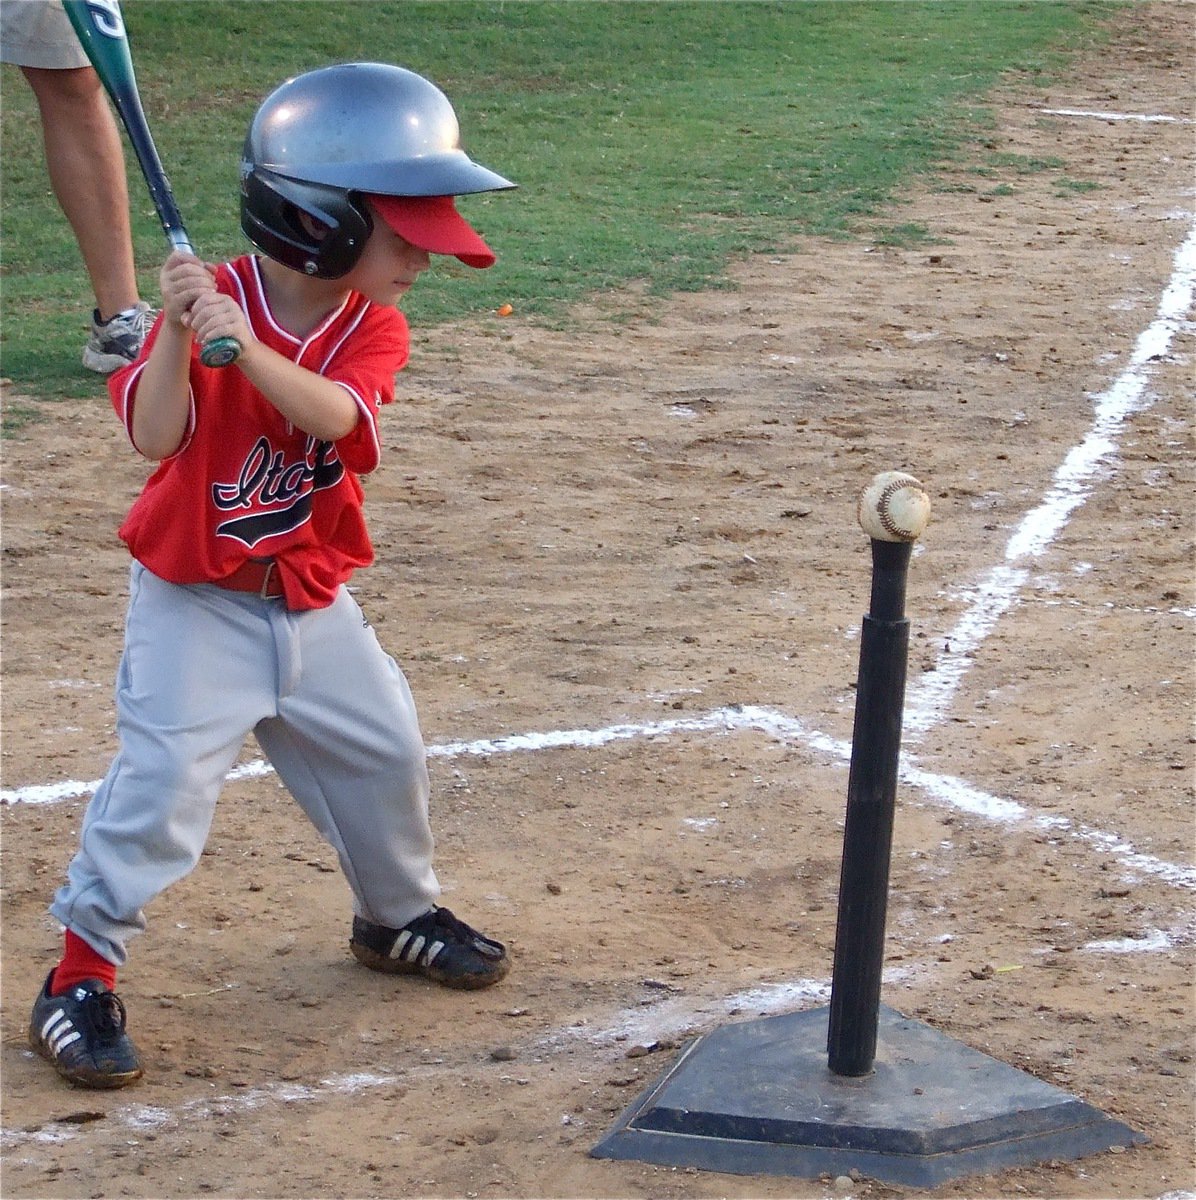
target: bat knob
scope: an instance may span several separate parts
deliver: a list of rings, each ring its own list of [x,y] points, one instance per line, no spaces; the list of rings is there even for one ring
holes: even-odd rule
[[[230,365],[240,356],[242,348],[239,342],[233,337],[220,337],[207,342],[202,348],[200,355],[201,362],[206,366],[213,368],[220,368]]]

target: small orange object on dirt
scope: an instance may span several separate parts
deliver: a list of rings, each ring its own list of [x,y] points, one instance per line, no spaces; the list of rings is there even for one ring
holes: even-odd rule
[[[501,306],[496,310],[498,315],[501,317],[505,317],[510,315],[514,312],[512,304],[506,303]]]

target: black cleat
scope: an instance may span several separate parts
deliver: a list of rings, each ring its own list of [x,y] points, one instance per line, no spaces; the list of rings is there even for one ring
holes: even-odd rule
[[[510,964],[504,945],[479,933],[453,915],[447,908],[435,907],[398,930],[370,923],[359,917],[354,917],[350,945],[352,954],[367,967],[389,973],[421,975],[451,988],[480,989],[498,982],[507,974]]]
[[[98,980],[90,979],[75,985],[61,995],[53,996],[48,993],[55,972],[51,971],[33,1007],[29,1031],[30,1045],[43,1057],[50,1061],[61,1076],[76,1085],[94,1088],[121,1088],[140,1078],[144,1071],[134,1046],[126,1031],[126,1011],[119,997]]]

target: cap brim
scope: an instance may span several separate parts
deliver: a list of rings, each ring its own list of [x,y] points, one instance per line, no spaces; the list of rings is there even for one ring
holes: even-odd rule
[[[428,252],[454,256],[471,267],[488,269],[496,260],[496,256],[482,238],[456,210],[453,196],[396,196],[370,195],[369,200],[391,229],[411,244]]]

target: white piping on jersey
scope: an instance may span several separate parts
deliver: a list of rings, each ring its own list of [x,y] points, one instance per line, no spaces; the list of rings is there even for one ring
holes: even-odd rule
[[[319,326],[304,339],[300,339],[279,325],[274,317],[266,295],[264,284],[260,270],[260,259],[256,256],[251,256],[250,260],[260,307],[272,329],[300,348],[295,356],[296,363],[301,360],[309,345],[321,337],[346,309],[352,297],[351,292],[344,301],[321,322]]]
[[[130,373],[124,384],[120,399],[120,417],[130,443],[138,453],[142,454],[133,437],[132,424],[132,396],[135,386],[148,363],[142,362]],[[170,457],[173,457],[185,450],[191,440],[196,426],[196,416],[194,390],[188,382],[188,417],[184,433],[179,445]]]
[[[366,313],[372,305],[367,299],[339,339],[329,350],[324,360],[317,369],[322,376],[334,357],[343,345],[355,332],[363,320]],[[343,307],[338,312],[343,311]]]
[[[355,389],[341,381],[334,381],[351,395],[358,407],[362,417],[369,427],[373,454],[373,464],[368,470],[376,469],[381,460],[381,447],[377,429],[377,411],[381,404],[371,408],[368,400]],[[351,321],[343,334],[329,350],[324,360],[318,368],[318,373],[324,375],[332,360],[346,341],[355,333],[372,305],[370,301],[364,299],[359,311]]]
[[[242,310],[248,317],[249,309],[248,298],[241,280],[237,272],[230,266],[226,266],[225,274],[229,277],[238,294],[238,303]],[[256,258],[253,263],[256,270]]]
[[[363,466],[354,472],[358,474],[368,474],[377,468],[381,461],[381,447],[377,427],[378,411],[381,407],[380,396],[372,409],[365,398],[355,389],[342,381],[333,382],[347,392],[353,399],[370,433],[370,441],[372,449],[372,464],[368,467]]]

